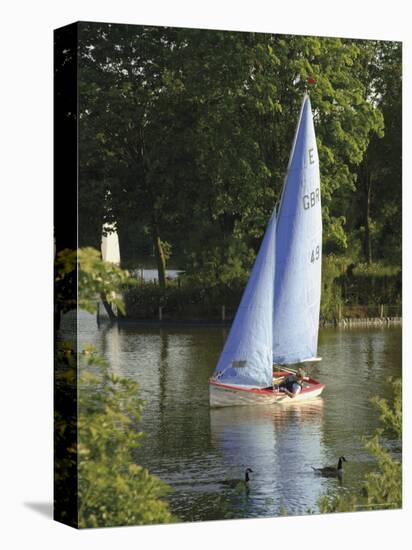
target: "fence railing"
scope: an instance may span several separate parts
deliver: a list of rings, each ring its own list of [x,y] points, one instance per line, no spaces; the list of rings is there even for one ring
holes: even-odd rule
[[[130,319],[142,320],[173,321],[194,321],[231,322],[236,314],[236,307],[232,305],[204,304],[200,303],[194,304],[179,304],[178,308],[167,305],[159,305],[153,303],[148,307],[143,306],[134,309],[133,313],[127,317]],[[325,319],[321,319],[324,323],[349,320],[360,321],[370,319],[393,319],[402,317],[402,305],[377,304],[365,305],[344,305],[336,306],[336,310]]]
[[[340,320],[343,319],[355,319],[378,318],[384,319],[385,318],[395,318],[402,317],[402,305],[374,304],[369,305],[342,305],[337,307],[336,315],[336,319]]]

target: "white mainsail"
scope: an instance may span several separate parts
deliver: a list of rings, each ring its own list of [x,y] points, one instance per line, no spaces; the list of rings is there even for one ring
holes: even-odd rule
[[[296,363],[315,358],[317,349],[321,288],[322,236],[322,224],[319,162],[311,106],[309,96],[305,94],[298,123],[279,209],[276,240],[276,267],[273,318],[273,359],[275,364],[287,364]]]

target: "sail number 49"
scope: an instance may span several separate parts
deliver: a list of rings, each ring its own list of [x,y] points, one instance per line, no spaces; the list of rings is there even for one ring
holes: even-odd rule
[[[315,247],[317,248],[312,249],[311,256],[311,260],[310,258],[311,263],[313,263],[318,260],[319,260],[320,256],[320,247],[319,245]]]

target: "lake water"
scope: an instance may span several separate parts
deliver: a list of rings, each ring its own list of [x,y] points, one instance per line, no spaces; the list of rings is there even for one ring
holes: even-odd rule
[[[359,488],[365,473],[374,469],[374,461],[364,448],[363,438],[373,434],[379,425],[378,414],[368,400],[373,396],[390,397],[390,391],[385,380],[390,376],[401,377],[401,328],[325,329],[320,331],[318,353],[324,360],[307,369],[308,373],[326,384],[323,396],[311,402],[299,404],[209,409],[208,382],[226,338],[229,329],[216,327],[182,327],[102,326],[98,330],[94,316],[82,314],[80,318],[80,343],[93,343],[100,354],[107,358],[114,372],[138,382],[145,404],[141,427],[146,434],[143,444],[136,452],[136,460],[171,486],[173,491],[168,498],[171,509],[182,521],[192,521],[231,518],[277,516],[283,514],[298,515],[317,511],[318,498],[327,491],[336,492]],[[322,478],[314,474],[311,466],[334,465],[341,454],[347,458],[344,480]],[[238,484],[248,466],[253,469],[247,490]]]

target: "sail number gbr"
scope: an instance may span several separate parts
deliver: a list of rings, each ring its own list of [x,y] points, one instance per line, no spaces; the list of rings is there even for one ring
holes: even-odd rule
[[[320,259],[320,247],[318,244],[316,247],[312,249],[310,257],[310,262],[313,263],[314,263]]]
[[[314,189],[316,190],[310,192],[310,193],[303,195],[303,207],[306,211],[307,210],[315,206],[315,205],[320,203],[320,192],[319,188]]]

